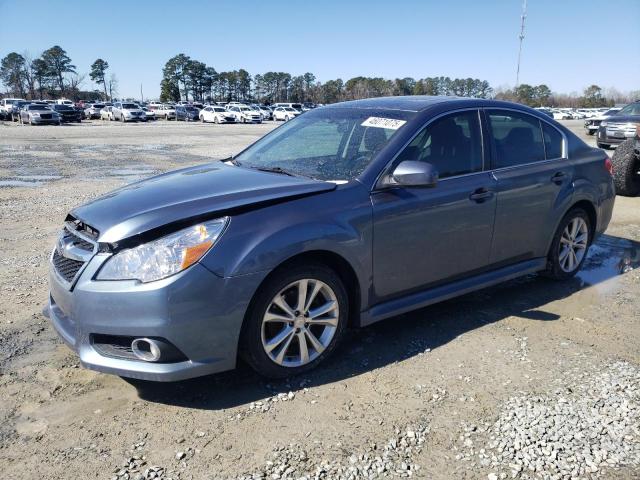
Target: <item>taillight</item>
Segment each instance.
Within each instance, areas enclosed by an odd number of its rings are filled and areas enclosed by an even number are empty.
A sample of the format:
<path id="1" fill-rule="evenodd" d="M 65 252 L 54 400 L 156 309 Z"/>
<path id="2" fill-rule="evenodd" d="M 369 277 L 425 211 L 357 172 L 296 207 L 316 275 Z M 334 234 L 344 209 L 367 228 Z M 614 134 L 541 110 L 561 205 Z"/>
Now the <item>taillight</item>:
<path id="1" fill-rule="evenodd" d="M 613 165 L 611 159 L 607 156 L 605 160 L 605 167 L 608 172 L 612 175 L 613 175 Z"/>
<path id="2" fill-rule="evenodd" d="M 640 137 L 640 125 L 639 123 L 636 127 L 636 136 Z"/>

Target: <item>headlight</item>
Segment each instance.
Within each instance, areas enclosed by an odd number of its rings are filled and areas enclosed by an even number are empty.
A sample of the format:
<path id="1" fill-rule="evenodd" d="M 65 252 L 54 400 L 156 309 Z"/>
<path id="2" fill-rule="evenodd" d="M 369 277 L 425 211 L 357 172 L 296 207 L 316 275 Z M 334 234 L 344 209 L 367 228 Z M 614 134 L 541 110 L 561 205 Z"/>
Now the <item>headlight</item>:
<path id="1" fill-rule="evenodd" d="M 215 243 L 223 231 L 228 222 L 228 217 L 224 217 L 187 228 L 171 234 L 154 241 L 121 251 L 107 261 L 96 277 L 99 280 L 128 280 L 137 279 L 144 283 L 159 280 L 184 270 L 198 261 Z"/>

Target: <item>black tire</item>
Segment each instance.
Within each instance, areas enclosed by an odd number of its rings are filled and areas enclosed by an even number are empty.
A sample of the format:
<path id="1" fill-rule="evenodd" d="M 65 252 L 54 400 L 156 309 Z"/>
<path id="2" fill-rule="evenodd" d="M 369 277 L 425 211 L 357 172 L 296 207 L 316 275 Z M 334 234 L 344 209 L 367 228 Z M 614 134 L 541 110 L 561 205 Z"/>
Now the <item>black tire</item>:
<path id="1" fill-rule="evenodd" d="M 597 132 L 594 130 L 588 130 L 587 133 L 588 135 L 592 136 Z"/>
<path id="2" fill-rule="evenodd" d="M 632 138 L 620 144 L 615 151 L 611 159 L 613 166 L 613 177 L 616 190 L 616 194 L 623 196 L 637 196 L 640 192 L 640 175 L 637 173 L 640 168 L 640 162 L 634 151 L 636 139 Z"/>
<path id="3" fill-rule="evenodd" d="M 284 378 L 307 372 L 315 367 L 333 352 L 343 336 L 347 326 L 349 315 L 349 305 L 347 293 L 343 283 L 339 276 L 331 269 L 321 263 L 303 263 L 290 265 L 274 272 L 261 286 L 251 302 L 245 318 L 242 330 L 240 346 L 240 355 L 256 372 L 265 377 L 272 378 Z M 267 309 L 276 295 L 284 288 L 293 282 L 306 278 L 319 280 L 329 286 L 334 293 L 337 300 L 339 310 L 337 327 L 333 337 L 322 353 L 305 365 L 294 367 L 283 366 L 279 365 L 269 357 L 262 345 L 262 319 Z"/>
<path id="4" fill-rule="evenodd" d="M 547 267 L 543 274 L 547 277 L 557 280 L 565 280 L 574 276 L 581 268 L 588 255 L 588 250 L 591 244 L 593 237 L 593 227 L 590 219 L 588 215 L 582 208 L 576 207 L 567 212 L 561 221 L 556 231 L 547 258 Z M 586 222 L 588 235 L 587 244 L 584 255 L 573 271 L 568 272 L 562 269 L 560 262 L 560 256 L 561 238 L 564 231 L 568 224 L 578 216 Z"/>

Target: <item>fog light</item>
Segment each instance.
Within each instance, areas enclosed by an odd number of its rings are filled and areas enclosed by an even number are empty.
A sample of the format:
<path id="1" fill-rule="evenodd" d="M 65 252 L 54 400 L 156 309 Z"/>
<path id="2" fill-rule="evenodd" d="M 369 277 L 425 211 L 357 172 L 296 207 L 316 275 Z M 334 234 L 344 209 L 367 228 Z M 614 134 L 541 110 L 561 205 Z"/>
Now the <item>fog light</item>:
<path id="1" fill-rule="evenodd" d="M 159 344 L 154 340 L 146 338 L 137 338 L 132 341 L 131 346 L 132 351 L 138 359 L 149 362 L 156 362 L 160 360 L 161 354 L 161 350 Z"/>

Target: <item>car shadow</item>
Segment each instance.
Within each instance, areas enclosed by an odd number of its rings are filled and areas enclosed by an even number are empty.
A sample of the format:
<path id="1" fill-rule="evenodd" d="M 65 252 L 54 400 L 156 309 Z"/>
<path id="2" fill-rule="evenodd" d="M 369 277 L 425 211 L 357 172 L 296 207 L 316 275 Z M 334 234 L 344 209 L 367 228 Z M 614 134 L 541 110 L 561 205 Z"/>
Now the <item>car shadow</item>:
<path id="1" fill-rule="evenodd" d="M 315 370 L 286 380 L 270 381 L 259 376 L 242 363 L 232 371 L 169 384 L 125 379 L 136 388 L 140 398 L 147 401 L 190 408 L 216 410 L 230 408 L 271 397 L 280 393 L 344 380 L 412 357 L 426 351 L 432 351 L 469 331 L 515 316 L 534 321 L 553 321 L 559 319 L 559 315 L 543 310 L 543 305 L 565 298 L 582 289 L 605 282 L 640 266 L 640 243 L 619 237 L 602 235 L 592 247 L 588 258 L 578 275 L 566 281 L 557 282 L 538 275 L 530 275 L 386 320 L 365 328 L 351 330 L 334 354 Z"/>

